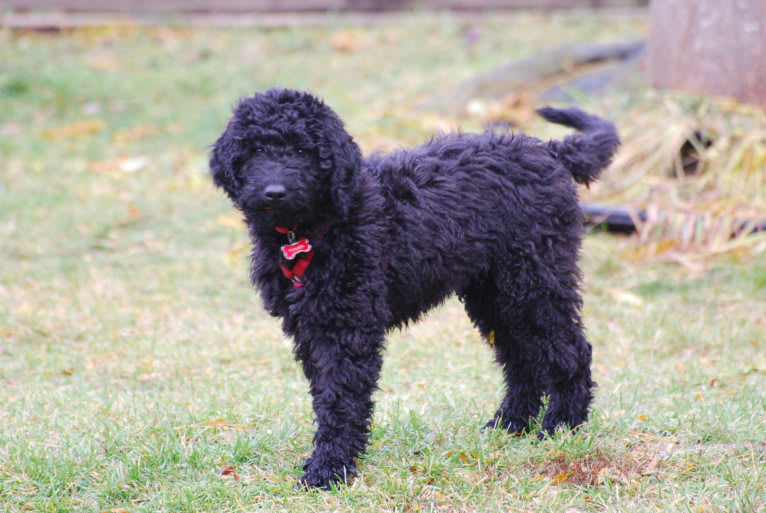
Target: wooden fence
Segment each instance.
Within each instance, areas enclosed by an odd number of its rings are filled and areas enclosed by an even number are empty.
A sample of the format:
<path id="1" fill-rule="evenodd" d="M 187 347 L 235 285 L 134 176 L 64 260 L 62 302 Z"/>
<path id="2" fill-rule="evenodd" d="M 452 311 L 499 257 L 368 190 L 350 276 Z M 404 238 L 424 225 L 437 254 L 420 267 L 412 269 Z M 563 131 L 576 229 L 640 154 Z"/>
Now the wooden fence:
<path id="1" fill-rule="evenodd" d="M 428 9 L 472 10 L 495 9 L 533 8 L 542 9 L 584 7 L 634 7 L 647 5 L 649 0 L 134 0 L 130 1 L 108 0 L 0 0 L 0 11 L 52 10 L 82 12 L 281 12 L 364 11 L 386 11 L 423 8 Z"/>

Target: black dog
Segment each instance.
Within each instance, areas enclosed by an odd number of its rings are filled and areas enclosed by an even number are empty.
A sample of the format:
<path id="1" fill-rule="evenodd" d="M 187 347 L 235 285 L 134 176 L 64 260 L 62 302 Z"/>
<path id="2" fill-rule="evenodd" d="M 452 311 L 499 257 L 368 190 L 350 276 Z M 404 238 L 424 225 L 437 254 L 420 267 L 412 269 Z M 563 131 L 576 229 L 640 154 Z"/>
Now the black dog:
<path id="1" fill-rule="evenodd" d="M 214 145 L 210 161 L 213 179 L 244 214 L 253 242 L 252 281 L 259 289 L 267 311 L 282 318 L 284 332 L 293 337 L 295 353 L 309 381 L 318 428 L 314 438 L 315 450 L 303 466 L 302 485 L 325 488 L 355 472 L 355 459 L 365 450 L 373 409 L 372 396 L 380 373 L 385 332 L 417 318 L 455 292 L 484 338 L 490 342 L 505 376 L 506 394 L 489 427 L 501 426 L 513 433 L 529 430 L 529 421 L 540 413 L 544 393 L 549 397 L 542 423 L 543 433 L 551 433 L 559 424 L 574 428 L 586 420 L 594 386 L 590 373 L 591 347 L 584 337 L 580 313 L 578 255 L 584 223 L 574 182 L 590 183 L 609 163 L 620 141 L 612 124 L 578 110 L 543 109 L 538 112 L 549 121 L 576 128 L 582 132 L 547 144 L 529 136 L 492 133 L 442 135 L 419 147 L 365 158 L 334 112 L 313 95 L 290 90 L 274 89 L 240 100 L 225 131 Z"/>

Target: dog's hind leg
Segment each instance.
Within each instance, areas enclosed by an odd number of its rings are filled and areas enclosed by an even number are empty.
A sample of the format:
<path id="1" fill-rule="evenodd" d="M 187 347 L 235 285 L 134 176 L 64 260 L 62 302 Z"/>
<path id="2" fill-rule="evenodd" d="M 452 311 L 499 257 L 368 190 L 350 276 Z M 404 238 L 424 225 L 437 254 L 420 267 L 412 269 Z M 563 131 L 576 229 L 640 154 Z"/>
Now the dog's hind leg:
<path id="1" fill-rule="evenodd" d="M 548 404 L 542 423 L 542 433 L 552 434 L 558 425 L 563 425 L 573 429 L 585 422 L 592 399 L 592 390 L 595 386 L 591 378 L 591 346 L 585 338 L 579 312 L 581 301 L 577 288 L 578 282 L 576 272 L 564 272 L 560 265 L 546 270 L 529 263 L 528 269 L 537 269 L 534 273 L 523 272 L 524 267 L 498 273 L 498 287 L 504 287 L 498 294 L 498 312 L 515 329 L 520 341 L 515 347 L 520 349 L 521 357 L 507 356 L 512 363 L 515 358 L 522 360 L 521 365 L 526 373 L 533 374 L 541 389 L 548 397 Z"/>
<path id="2" fill-rule="evenodd" d="M 542 398 L 543 390 L 540 385 L 536 372 L 534 359 L 522 341 L 507 328 L 498 325 L 498 328 L 489 333 L 489 339 L 493 346 L 498 364 L 502 367 L 506 391 L 503 400 L 493 419 L 487 423 L 485 427 L 501 427 L 513 434 L 521 434 L 530 430 L 530 424 L 539 413 L 542 405 Z"/>
<path id="3" fill-rule="evenodd" d="M 534 354 L 531 354 L 528 345 L 502 319 L 496 310 L 497 295 L 494 284 L 485 282 L 469 288 L 459 295 L 465 304 L 468 315 L 495 351 L 496 361 L 502 368 L 505 386 L 505 395 L 495 415 L 484 427 L 496 428 L 501 427 L 512 433 L 521 433 L 529 430 L 530 423 L 540 412 L 543 390 L 538 379 Z"/>
<path id="4" fill-rule="evenodd" d="M 562 425 L 573 429 L 578 427 L 587 420 L 589 407 L 593 398 L 593 389 L 596 385 L 592 380 L 590 367 L 592 348 L 585 338 L 579 321 L 570 321 L 571 325 L 558 328 L 557 333 L 551 335 L 554 346 L 550 359 L 551 372 L 546 389 L 549 398 L 547 409 L 542 422 L 542 434 L 552 434 L 558 426 Z"/>

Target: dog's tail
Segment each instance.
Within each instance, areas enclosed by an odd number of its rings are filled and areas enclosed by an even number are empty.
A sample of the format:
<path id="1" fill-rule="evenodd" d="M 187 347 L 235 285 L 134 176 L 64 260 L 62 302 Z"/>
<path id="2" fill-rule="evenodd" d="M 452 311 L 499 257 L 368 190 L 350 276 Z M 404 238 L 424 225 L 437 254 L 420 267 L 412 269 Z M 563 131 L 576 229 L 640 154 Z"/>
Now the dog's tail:
<path id="1" fill-rule="evenodd" d="M 547 147 L 554 157 L 570 171 L 575 181 L 586 185 L 596 180 L 603 169 L 609 166 L 620 142 L 616 127 L 610 122 L 577 109 L 557 109 L 549 107 L 543 107 L 536 112 L 550 122 L 578 129 L 581 133 L 568 136 L 560 141 L 550 141 Z"/>

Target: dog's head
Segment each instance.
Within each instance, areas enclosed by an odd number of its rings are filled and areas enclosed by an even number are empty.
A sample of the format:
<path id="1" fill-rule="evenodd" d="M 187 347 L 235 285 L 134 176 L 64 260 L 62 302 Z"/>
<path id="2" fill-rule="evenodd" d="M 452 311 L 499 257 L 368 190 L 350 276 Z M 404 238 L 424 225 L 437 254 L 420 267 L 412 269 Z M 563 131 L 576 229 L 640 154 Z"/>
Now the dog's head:
<path id="1" fill-rule="evenodd" d="M 248 220 L 260 226 L 293 226 L 319 220 L 319 217 L 347 216 L 352 206 L 358 184 L 357 171 L 362 162 L 360 150 L 346 131 L 337 115 L 319 99 L 307 93 L 283 89 L 272 89 L 240 100 L 226 129 L 214 145 L 210 160 L 210 167 L 214 183 L 225 191 L 237 207 L 245 213 Z"/>

